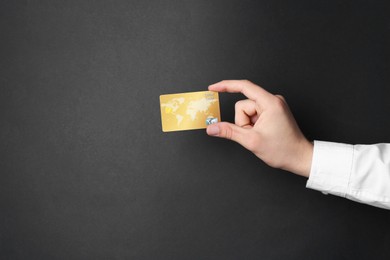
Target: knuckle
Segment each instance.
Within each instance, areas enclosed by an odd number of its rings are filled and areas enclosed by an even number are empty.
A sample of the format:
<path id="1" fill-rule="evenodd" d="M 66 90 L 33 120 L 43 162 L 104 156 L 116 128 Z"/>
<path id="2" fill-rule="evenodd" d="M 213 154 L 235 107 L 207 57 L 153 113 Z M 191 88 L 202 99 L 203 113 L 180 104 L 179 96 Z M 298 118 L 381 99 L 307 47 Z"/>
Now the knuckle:
<path id="1" fill-rule="evenodd" d="M 252 82 L 250 80 L 246 79 L 241 79 L 241 80 L 243 83 L 252 84 Z"/>
<path id="2" fill-rule="evenodd" d="M 285 98 L 284 97 L 280 95 L 276 95 L 275 104 L 276 107 L 279 108 L 285 108 L 286 104 Z"/>
<path id="3" fill-rule="evenodd" d="M 244 101 L 240 100 L 236 102 L 235 105 L 235 109 L 236 111 L 240 109 L 241 107 L 242 109 L 243 103 L 243 102 Z"/>
<path id="4" fill-rule="evenodd" d="M 225 127 L 224 130 L 224 135 L 226 139 L 232 140 L 233 138 L 233 132 L 231 128 L 229 127 Z"/>
<path id="5" fill-rule="evenodd" d="M 283 95 L 277 94 L 279 95 L 275 95 L 275 96 L 284 101 L 286 101 L 285 97 Z"/>

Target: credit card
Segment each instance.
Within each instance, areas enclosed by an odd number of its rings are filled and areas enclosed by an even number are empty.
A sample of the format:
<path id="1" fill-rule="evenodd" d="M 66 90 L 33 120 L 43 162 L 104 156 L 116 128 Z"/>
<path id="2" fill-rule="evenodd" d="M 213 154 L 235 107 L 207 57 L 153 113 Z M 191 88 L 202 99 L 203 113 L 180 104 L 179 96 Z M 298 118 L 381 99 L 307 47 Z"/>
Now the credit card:
<path id="1" fill-rule="evenodd" d="M 206 91 L 200 91 L 198 92 L 193 92 L 173 94 L 160 95 L 160 104 L 161 114 L 162 130 L 165 132 L 185 130 L 203 129 L 207 127 L 207 125 L 221 121 L 220 115 L 219 98 L 218 92 Z"/>

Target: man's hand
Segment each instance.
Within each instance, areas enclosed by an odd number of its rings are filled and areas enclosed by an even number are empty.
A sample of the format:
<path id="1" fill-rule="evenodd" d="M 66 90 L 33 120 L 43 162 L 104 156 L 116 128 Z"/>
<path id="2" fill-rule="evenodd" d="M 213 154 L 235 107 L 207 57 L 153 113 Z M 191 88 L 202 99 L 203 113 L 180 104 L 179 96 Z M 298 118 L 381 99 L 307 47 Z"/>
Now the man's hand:
<path id="1" fill-rule="evenodd" d="M 247 80 L 225 80 L 209 86 L 209 91 L 239 93 L 240 92 L 245 95 L 248 99 L 237 102 L 235 108 L 235 124 L 224 122 L 214 124 L 207 126 L 207 134 L 211 136 L 217 136 L 235 141 L 245 147 L 270 166 L 283 169 L 304 176 L 309 177 L 313 151 L 313 144 L 306 139 L 300 130 L 284 98 L 279 95 L 273 95 L 262 88 Z"/>

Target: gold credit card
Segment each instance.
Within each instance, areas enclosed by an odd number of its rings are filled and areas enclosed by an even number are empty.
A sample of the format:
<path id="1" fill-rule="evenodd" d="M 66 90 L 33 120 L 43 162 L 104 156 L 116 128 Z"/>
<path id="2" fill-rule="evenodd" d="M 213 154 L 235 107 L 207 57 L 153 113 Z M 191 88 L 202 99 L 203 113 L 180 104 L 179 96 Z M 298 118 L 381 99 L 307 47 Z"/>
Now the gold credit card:
<path id="1" fill-rule="evenodd" d="M 160 95 L 160 105 L 161 113 L 162 129 L 164 132 L 184 130 L 189 130 L 206 128 L 210 124 L 216 123 L 221 121 L 220 116 L 219 99 L 218 92 L 206 91 L 201 91 L 197 92 L 193 92 L 173 94 Z"/>

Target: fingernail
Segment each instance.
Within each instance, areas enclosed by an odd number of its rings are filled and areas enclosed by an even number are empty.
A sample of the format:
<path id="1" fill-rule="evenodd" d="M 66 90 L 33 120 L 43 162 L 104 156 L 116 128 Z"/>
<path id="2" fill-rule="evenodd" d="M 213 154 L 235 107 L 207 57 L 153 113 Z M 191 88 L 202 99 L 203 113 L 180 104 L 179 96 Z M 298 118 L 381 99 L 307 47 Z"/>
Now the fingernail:
<path id="1" fill-rule="evenodd" d="M 214 136 L 216 136 L 219 134 L 219 130 L 220 131 L 218 126 L 216 125 L 209 125 L 207 129 L 207 134 Z"/>

